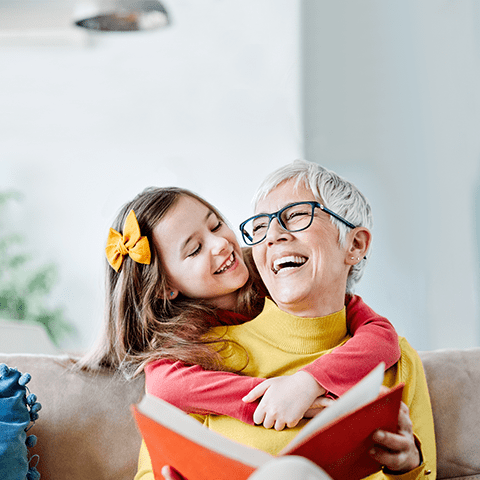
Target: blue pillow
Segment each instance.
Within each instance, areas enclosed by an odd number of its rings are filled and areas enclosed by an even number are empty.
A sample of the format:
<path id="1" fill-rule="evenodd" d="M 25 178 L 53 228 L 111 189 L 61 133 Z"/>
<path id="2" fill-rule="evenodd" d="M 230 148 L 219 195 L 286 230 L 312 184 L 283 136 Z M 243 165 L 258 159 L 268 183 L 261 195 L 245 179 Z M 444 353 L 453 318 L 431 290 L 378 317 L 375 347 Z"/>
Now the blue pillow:
<path id="1" fill-rule="evenodd" d="M 5 480 L 39 480 L 40 475 L 34 466 L 30 468 L 27 447 L 34 446 L 37 438 L 33 435 L 27 436 L 27 431 L 30 427 L 30 422 L 36 422 L 41 405 L 36 402 L 36 396 L 31 394 L 27 396 L 27 389 L 26 385 L 32 377 L 27 373 L 22 375 L 18 370 L 9 367 L 5 364 L 0 364 L 0 479 Z"/>

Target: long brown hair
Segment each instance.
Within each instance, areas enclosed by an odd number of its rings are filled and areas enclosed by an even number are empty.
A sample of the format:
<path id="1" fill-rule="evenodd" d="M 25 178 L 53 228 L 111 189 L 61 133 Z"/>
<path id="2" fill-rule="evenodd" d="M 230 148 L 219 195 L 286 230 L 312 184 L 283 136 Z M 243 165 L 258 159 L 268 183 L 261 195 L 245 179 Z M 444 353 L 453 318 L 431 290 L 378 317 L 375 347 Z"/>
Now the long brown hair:
<path id="1" fill-rule="evenodd" d="M 182 361 L 188 364 L 198 364 L 207 369 L 224 370 L 220 353 L 226 342 L 220 338 L 207 340 L 205 334 L 212 327 L 222 323 L 216 308 L 204 301 L 188 298 L 180 294 L 173 300 L 168 299 L 166 272 L 153 243 L 153 230 L 182 196 L 190 196 L 208 207 L 223 221 L 222 215 L 213 206 L 191 191 L 175 187 L 159 188 L 152 187 L 145 190 L 122 207 L 112 227 L 121 233 L 127 215 L 133 209 L 137 218 L 142 236 L 148 237 L 151 250 L 151 261 L 149 265 L 137 263 L 126 255 L 118 273 L 106 263 L 106 301 L 104 330 L 93 350 L 77 363 L 79 367 L 88 370 L 102 368 L 119 369 L 130 378 L 139 374 L 147 363 L 153 360 L 163 358 Z M 235 311 L 251 317 L 258 313 L 263 292 L 259 294 L 258 275 L 251 260 L 251 253 L 246 251 L 246 262 L 252 273 L 248 281 L 239 291 Z"/>

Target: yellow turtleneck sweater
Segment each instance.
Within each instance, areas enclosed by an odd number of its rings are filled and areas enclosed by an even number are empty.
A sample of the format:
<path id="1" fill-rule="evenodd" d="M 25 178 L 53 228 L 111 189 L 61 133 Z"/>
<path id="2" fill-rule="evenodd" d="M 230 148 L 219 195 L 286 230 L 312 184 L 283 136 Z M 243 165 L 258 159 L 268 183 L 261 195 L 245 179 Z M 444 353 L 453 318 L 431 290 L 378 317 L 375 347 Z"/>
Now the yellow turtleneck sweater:
<path id="1" fill-rule="evenodd" d="M 222 354 L 227 365 L 235 369 L 240 369 L 247 365 L 242 372 L 247 375 L 265 378 L 291 374 L 322 355 L 329 353 L 332 349 L 341 345 L 349 339 L 346 326 L 345 310 L 321 318 L 301 318 L 281 311 L 272 300 L 266 299 L 264 310 L 258 317 L 245 324 L 212 329 L 214 334 L 233 341 Z M 384 385 L 391 387 L 399 383 L 405 383 L 403 400 L 409 408 L 415 435 L 420 445 L 424 462 L 420 467 L 406 474 L 394 476 L 379 472 L 368 479 L 396 478 L 404 480 L 415 480 L 423 478 L 434 479 L 436 474 L 436 458 L 433 419 L 423 367 L 417 354 L 404 338 L 400 338 L 401 358 L 398 363 L 386 372 Z M 249 425 L 230 417 L 214 415 L 196 416 L 194 416 L 211 429 L 238 442 L 275 454 L 287 445 L 304 425 L 307 420 L 301 421 L 297 427 L 280 431 Z M 144 458 L 140 463 L 140 470 L 147 470 Z"/>
<path id="2" fill-rule="evenodd" d="M 227 366 L 238 370 L 245 366 L 241 373 L 251 376 L 265 378 L 292 374 L 302 367 L 311 363 L 317 358 L 342 344 L 350 338 L 347 333 L 345 314 L 345 309 L 321 319 L 316 319 L 297 317 L 281 311 L 272 300 L 267 298 L 263 312 L 252 320 L 241 325 L 213 328 L 213 335 L 235 341 L 221 354 Z M 306 421 L 301 421 L 297 427 L 278 431 L 260 426 L 251 426 L 231 417 L 215 415 L 195 416 L 211 429 L 241 443 L 276 454 L 295 437 Z"/>

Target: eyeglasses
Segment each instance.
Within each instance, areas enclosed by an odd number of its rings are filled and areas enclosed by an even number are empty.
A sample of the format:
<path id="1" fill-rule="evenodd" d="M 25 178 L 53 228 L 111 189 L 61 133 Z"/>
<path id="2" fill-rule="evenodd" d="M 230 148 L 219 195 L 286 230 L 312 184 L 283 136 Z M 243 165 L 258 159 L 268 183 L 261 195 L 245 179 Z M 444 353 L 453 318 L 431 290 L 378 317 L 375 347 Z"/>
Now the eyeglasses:
<path id="1" fill-rule="evenodd" d="M 319 208 L 326 213 L 332 216 L 351 228 L 356 228 L 356 226 L 318 202 L 310 201 L 291 203 L 273 214 L 262 214 L 254 216 L 241 223 L 240 228 L 244 241 L 248 245 L 255 245 L 261 242 L 266 238 L 269 227 L 273 219 L 276 218 L 283 229 L 290 232 L 297 232 L 305 230 L 310 227 L 313 221 L 315 208 Z"/>

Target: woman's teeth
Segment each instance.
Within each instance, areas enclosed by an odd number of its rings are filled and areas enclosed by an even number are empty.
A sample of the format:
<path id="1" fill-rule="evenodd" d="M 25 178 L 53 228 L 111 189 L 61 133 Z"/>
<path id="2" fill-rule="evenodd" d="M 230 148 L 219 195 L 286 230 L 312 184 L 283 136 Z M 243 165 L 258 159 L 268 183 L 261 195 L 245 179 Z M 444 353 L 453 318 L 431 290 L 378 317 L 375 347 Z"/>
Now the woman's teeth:
<path id="1" fill-rule="evenodd" d="M 304 257 L 296 256 L 287 256 L 278 259 L 273 262 L 273 267 L 272 269 L 274 273 L 278 273 L 281 269 L 288 268 L 296 268 L 304 264 L 308 260 Z"/>
<path id="2" fill-rule="evenodd" d="M 219 274 L 222 273 L 228 269 L 234 262 L 235 260 L 235 256 L 233 252 L 230 257 L 222 268 L 216 271 L 215 274 Z"/>

